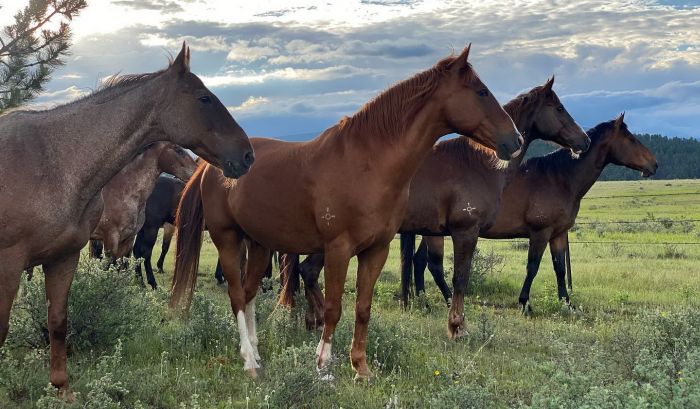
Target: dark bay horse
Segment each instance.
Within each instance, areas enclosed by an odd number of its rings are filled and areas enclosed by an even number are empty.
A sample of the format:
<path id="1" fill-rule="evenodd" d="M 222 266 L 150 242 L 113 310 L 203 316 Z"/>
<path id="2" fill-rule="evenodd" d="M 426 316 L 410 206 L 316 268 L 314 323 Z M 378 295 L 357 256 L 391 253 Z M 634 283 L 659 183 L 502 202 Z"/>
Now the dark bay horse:
<path id="1" fill-rule="evenodd" d="M 455 292 L 448 319 L 449 335 L 454 338 L 460 335 L 464 324 L 463 309 L 463 300 L 469 282 L 472 259 L 480 230 L 489 227 L 495 220 L 504 186 L 517 170 L 530 143 L 537 139 L 552 141 L 578 152 L 586 150 L 590 142 L 589 138 L 568 113 L 552 88 L 553 78 L 544 84 L 518 96 L 504 106 L 505 111 L 509 114 L 524 137 L 524 150 L 506 164 L 499 162 L 493 152 L 463 137 L 439 142 L 417 171 L 411 183 L 408 207 L 400 227 L 402 255 L 402 298 L 405 306 L 408 301 L 415 234 L 439 236 L 451 235 L 455 246 L 455 260 L 453 281 Z M 441 291 L 449 298 L 449 288 L 441 271 Z M 315 306 L 315 299 L 311 298 L 310 306 Z"/>
<path id="2" fill-rule="evenodd" d="M 98 225 L 91 236 L 91 240 L 101 240 L 108 257 L 113 261 L 129 255 L 133 245 L 134 239 L 144 223 L 146 202 L 152 192 L 161 173 L 166 172 L 186 182 L 194 172 L 197 166 L 194 160 L 185 150 L 174 144 L 165 142 L 158 142 L 151 146 L 139 155 L 112 178 L 103 189 L 104 209 Z"/>
<path id="3" fill-rule="evenodd" d="M 58 388 L 61 396 L 70 399 L 66 358 L 67 297 L 80 254 L 97 224 L 103 209 L 101 190 L 114 175 L 150 144 L 159 141 L 168 141 L 191 149 L 214 165 L 222 168 L 228 177 L 238 177 L 246 173 L 255 158 L 247 136 L 225 107 L 190 70 L 190 53 L 185 44 L 169 68 L 153 73 L 113 77 L 99 90 L 83 99 L 45 111 L 16 111 L 0 116 L 0 250 L 0 345 L 7 337 L 11 307 L 19 286 L 22 271 L 41 264 L 45 273 L 50 350 L 50 382 Z"/>
<path id="4" fill-rule="evenodd" d="M 520 151 L 521 138 L 512 121 L 479 78 L 467 60 L 469 47 L 459 55 L 447 57 L 433 67 L 391 87 L 359 110 L 308 142 L 291 143 L 261 138 L 252 139 L 257 157 L 256 164 L 246 176 L 236 181 L 228 180 L 216 167 L 201 166 L 185 188 L 178 213 L 177 253 L 172 296 L 172 305 L 189 304 L 196 280 L 203 228 L 205 221 L 219 254 L 233 310 L 238 322 L 244 368 L 254 377 L 258 363 L 254 300 L 264 273 L 269 265 L 271 249 L 302 254 L 325 252 L 325 297 L 324 330 L 317 349 L 317 367 L 323 371 L 331 354 L 331 339 L 341 313 L 341 302 L 350 257 L 358 255 L 356 318 L 350 358 L 359 379 L 372 376 L 366 361 L 366 342 L 373 288 L 388 255 L 389 245 L 401 222 L 406 206 L 410 181 L 415 171 L 440 136 L 453 132 L 467 133 L 498 152 L 499 157 L 506 159 Z M 245 278 L 242 283 L 239 260 L 244 239 L 247 243 L 248 262 Z"/>
<path id="5" fill-rule="evenodd" d="M 531 284 L 537 273 L 544 250 L 549 242 L 554 269 L 556 274 L 559 298 L 570 304 L 565 282 L 565 263 L 568 232 L 575 222 L 581 200 L 598 178 L 607 164 L 611 163 L 637 170 L 645 177 L 655 174 L 658 166 L 655 156 L 628 130 L 623 113 L 617 119 L 601 123 L 587 132 L 592 142 L 590 149 L 576 160 L 561 149 L 543 157 L 531 158 L 521 166 L 511 182 L 503 192 L 503 202 L 493 226 L 479 233 L 481 237 L 495 239 L 518 238 L 529 238 L 529 247 L 526 278 L 518 300 L 524 312 L 530 312 L 529 297 Z"/>
<path id="6" fill-rule="evenodd" d="M 185 185 L 181 180 L 167 176 L 160 176 L 157 181 L 152 193 L 147 200 L 145 208 L 145 219 L 142 227 L 137 234 L 133 251 L 135 259 L 142 258 L 146 272 L 147 280 L 153 289 L 157 289 L 157 283 L 152 269 L 151 260 L 153 248 L 156 244 L 159 228 L 164 227 L 163 243 L 161 255 L 158 261 L 158 268 L 162 272 L 164 259 L 174 232 L 175 217 L 180 198 Z M 136 266 L 137 274 L 141 277 L 141 267 L 140 263 Z M 172 226 L 171 232 L 169 234 L 167 226 Z"/>

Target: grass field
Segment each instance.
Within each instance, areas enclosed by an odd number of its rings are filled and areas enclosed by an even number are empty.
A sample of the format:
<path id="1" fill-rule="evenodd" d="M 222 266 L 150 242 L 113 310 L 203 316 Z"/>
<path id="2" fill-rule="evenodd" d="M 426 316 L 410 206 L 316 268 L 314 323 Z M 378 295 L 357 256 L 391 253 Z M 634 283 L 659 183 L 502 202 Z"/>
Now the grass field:
<path id="1" fill-rule="evenodd" d="M 453 342 L 446 337 L 447 310 L 433 281 L 426 277 L 427 294 L 405 312 L 397 302 L 399 259 L 397 239 L 377 285 L 367 349 L 375 375 L 372 383 L 354 383 L 348 355 L 354 317 L 354 263 L 347 282 L 343 316 L 334 339 L 334 383 L 320 381 L 314 371 L 313 356 L 320 333 L 303 329 L 303 301 L 291 312 L 275 306 L 274 291 L 258 295 L 258 324 L 263 370 L 259 380 L 250 380 L 243 374 L 237 335 L 224 287 L 217 286 L 212 275 L 216 261 L 214 246 L 208 241 L 203 252 L 197 293 L 189 321 L 174 320 L 166 309 L 166 290 L 151 293 L 134 284 L 129 273 L 100 268 L 94 263 L 83 262 L 72 291 L 69 365 L 73 390 L 79 394 L 77 402 L 68 406 L 54 398 L 55 392 L 46 388 L 48 376 L 46 347 L 42 330 L 43 298 L 41 274 L 32 283 L 24 282 L 14 310 L 8 343 L 0 352 L 0 407 L 256 408 L 261 407 L 378 408 L 549 407 L 553 408 L 700 407 L 700 243 L 700 227 L 700 222 L 682 221 L 700 219 L 700 180 L 598 182 L 583 200 L 577 226 L 570 232 L 574 289 L 571 300 L 579 309 L 572 314 L 557 301 L 550 256 L 546 253 L 532 291 L 533 317 L 522 317 L 517 307 L 517 298 L 524 275 L 527 247 L 521 242 L 483 240 L 479 243 L 480 265 L 466 311 L 468 336 Z M 451 277 L 451 246 L 448 240 L 446 270 Z M 159 274 L 157 278 L 166 289 L 170 278 Z M 165 270 L 172 271 L 171 257 Z M 635 221 L 622 224 L 609 221 Z"/>

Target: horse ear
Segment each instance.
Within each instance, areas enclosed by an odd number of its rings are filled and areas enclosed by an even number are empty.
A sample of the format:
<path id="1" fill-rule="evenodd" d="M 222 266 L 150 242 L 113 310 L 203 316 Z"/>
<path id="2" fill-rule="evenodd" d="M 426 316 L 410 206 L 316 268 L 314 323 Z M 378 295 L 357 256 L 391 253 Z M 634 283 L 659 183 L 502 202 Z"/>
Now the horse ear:
<path id="1" fill-rule="evenodd" d="M 623 111 L 616 119 L 614 124 L 616 129 L 618 129 L 622 126 L 624 122 L 624 118 L 625 112 Z"/>
<path id="2" fill-rule="evenodd" d="M 554 81 L 554 75 L 552 75 L 552 77 L 548 79 L 546 83 L 544 84 L 543 89 L 546 95 L 549 95 L 552 91 L 552 89 Z"/>
<path id="3" fill-rule="evenodd" d="M 468 68 L 468 58 L 471 46 L 470 42 L 463 50 L 457 58 L 452 62 L 452 66 L 455 67 L 459 68 L 461 70 Z"/>
<path id="4" fill-rule="evenodd" d="M 171 69 L 176 70 L 176 72 L 180 74 L 184 74 L 190 72 L 190 54 L 189 47 L 187 47 L 185 42 L 183 41 L 181 50 L 171 65 Z"/>

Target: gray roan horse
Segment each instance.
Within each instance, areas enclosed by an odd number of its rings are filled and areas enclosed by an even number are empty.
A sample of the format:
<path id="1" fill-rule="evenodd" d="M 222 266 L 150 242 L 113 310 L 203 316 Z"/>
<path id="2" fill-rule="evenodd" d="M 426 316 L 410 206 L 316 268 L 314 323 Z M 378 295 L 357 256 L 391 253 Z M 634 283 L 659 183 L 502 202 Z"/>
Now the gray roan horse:
<path id="1" fill-rule="evenodd" d="M 183 44 L 182 50 L 168 68 L 154 73 L 123 76 L 112 79 L 101 89 L 77 101 L 45 111 L 17 111 L 0 116 L 0 251 L 0 346 L 7 337 L 11 307 L 19 286 L 22 270 L 42 264 L 45 275 L 50 345 L 50 380 L 64 399 L 70 400 L 66 359 L 67 298 L 81 250 L 87 243 L 99 220 L 103 207 L 101 189 L 121 169 L 150 144 L 164 140 L 189 148 L 212 164 L 221 168 L 227 177 L 238 177 L 246 173 L 255 158 L 246 134 L 223 105 L 190 70 L 189 49 Z"/>
<path id="2" fill-rule="evenodd" d="M 166 172 L 171 174 L 186 182 L 196 169 L 196 162 L 186 151 L 174 144 L 165 142 L 158 142 L 147 149 L 113 177 L 103 189 L 104 210 L 98 225 L 91 236 L 91 240 L 102 240 L 106 254 L 113 261 L 128 256 L 131 251 L 136 235 L 144 224 L 146 201 L 153 190 L 160 174 Z"/>

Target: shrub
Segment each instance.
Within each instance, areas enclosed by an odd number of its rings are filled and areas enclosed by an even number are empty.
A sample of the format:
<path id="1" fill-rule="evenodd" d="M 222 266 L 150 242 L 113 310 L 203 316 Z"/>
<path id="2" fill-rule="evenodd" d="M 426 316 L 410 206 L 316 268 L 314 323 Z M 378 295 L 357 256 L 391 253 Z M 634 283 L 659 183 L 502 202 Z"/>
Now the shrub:
<path id="1" fill-rule="evenodd" d="M 73 281 L 68 303 L 67 347 L 71 350 L 86 350 L 112 347 L 119 338 L 128 338 L 145 327 L 154 324 L 161 312 L 152 294 L 135 283 L 133 264 L 121 269 L 114 266 L 104 266 L 103 262 L 89 259 L 85 259 L 80 262 Z M 36 275 L 32 281 L 24 281 L 19 295 L 14 304 L 11 320 L 11 328 L 7 344 L 36 348 L 48 347 L 47 310 L 45 296 L 43 275 Z"/>
<path id="2" fill-rule="evenodd" d="M 193 352 L 205 354 L 210 354 L 210 351 L 219 351 L 233 345 L 238 345 L 238 336 L 237 323 L 233 316 L 231 309 L 224 306 L 217 305 L 211 297 L 195 291 L 188 316 L 183 320 L 174 320 L 163 331 L 163 339 L 167 346 L 176 353 L 188 355 Z"/>

